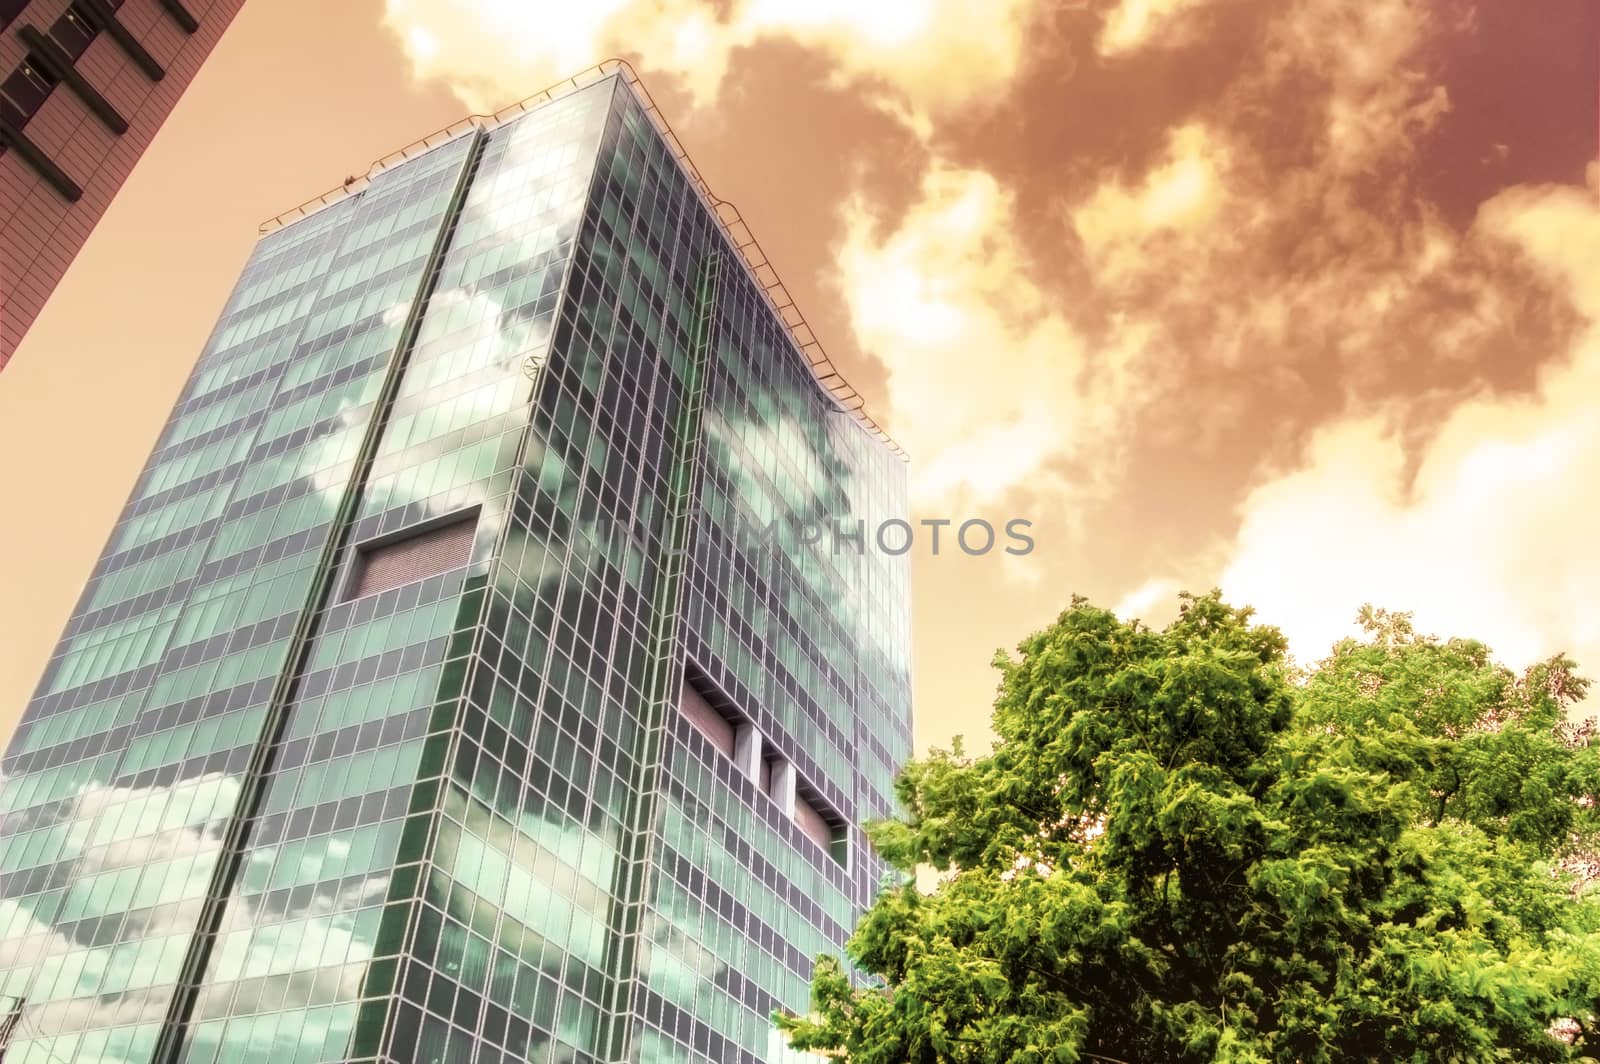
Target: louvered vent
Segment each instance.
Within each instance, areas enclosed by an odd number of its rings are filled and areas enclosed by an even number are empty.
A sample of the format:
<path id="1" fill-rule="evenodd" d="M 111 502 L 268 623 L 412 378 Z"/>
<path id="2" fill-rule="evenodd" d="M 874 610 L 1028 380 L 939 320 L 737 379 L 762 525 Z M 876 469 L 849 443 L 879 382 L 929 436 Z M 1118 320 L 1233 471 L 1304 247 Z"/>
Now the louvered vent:
<path id="1" fill-rule="evenodd" d="M 794 820 L 804 833 L 820 846 L 831 852 L 838 834 L 835 828 L 812 804 L 805 796 L 797 796 L 795 803 Z"/>
<path id="2" fill-rule="evenodd" d="M 729 757 L 733 757 L 735 748 L 735 725 L 710 705 L 704 696 L 686 681 L 680 699 L 680 709 L 695 727 L 710 740 L 714 747 Z"/>
<path id="3" fill-rule="evenodd" d="M 389 540 L 360 550 L 357 563 L 358 569 L 348 597 L 357 598 L 385 591 L 465 565 L 469 560 L 476 523 L 474 516 L 396 540 Z"/>

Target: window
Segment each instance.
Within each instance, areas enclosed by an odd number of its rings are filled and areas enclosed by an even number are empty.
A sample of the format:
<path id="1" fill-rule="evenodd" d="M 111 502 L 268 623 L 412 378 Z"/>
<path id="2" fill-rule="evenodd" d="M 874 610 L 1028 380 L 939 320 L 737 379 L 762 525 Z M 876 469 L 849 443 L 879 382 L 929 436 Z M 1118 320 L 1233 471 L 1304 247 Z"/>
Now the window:
<path id="1" fill-rule="evenodd" d="M 49 34 L 69 57 L 75 60 L 83 55 L 97 32 L 94 25 L 77 4 L 73 4 L 52 26 Z"/>
<path id="2" fill-rule="evenodd" d="M 464 517 L 456 517 L 415 530 L 410 530 L 358 547 L 355 565 L 345 598 L 352 599 L 379 593 L 465 565 L 469 560 L 478 515 L 474 512 Z"/>
<path id="3" fill-rule="evenodd" d="M 7 117 L 20 126 L 35 114 L 56 85 L 56 79 L 41 68 L 25 60 L 0 86 L 0 93 L 5 97 Z"/>
<path id="4" fill-rule="evenodd" d="M 22 11 L 31 0 L 0 0 L 0 29 L 7 27 Z"/>

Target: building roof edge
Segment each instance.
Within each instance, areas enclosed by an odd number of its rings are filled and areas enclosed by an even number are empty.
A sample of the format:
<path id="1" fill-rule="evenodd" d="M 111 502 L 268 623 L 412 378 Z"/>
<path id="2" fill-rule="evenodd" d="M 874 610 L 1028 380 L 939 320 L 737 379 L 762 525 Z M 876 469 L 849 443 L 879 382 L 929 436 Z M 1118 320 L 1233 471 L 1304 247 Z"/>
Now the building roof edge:
<path id="1" fill-rule="evenodd" d="M 652 98 L 641 77 L 627 60 L 613 57 L 493 113 L 468 116 L 374 161 L 365 174 L 354 176 L 338 186 L 262 223 L 260 233 L 264 235 L 300 220 L 365 189 L 374 177 L 390 168 L 416 158 L 475 129 L 493 129 L 536 108 L 616 75 L 626 84 L 726 236 L 809 367 L 818 386 L 832 401 L 904 462 L 906 453 L 865 409 L 865 399 L 838 371 L 735 205 L 715 195 Z"/>

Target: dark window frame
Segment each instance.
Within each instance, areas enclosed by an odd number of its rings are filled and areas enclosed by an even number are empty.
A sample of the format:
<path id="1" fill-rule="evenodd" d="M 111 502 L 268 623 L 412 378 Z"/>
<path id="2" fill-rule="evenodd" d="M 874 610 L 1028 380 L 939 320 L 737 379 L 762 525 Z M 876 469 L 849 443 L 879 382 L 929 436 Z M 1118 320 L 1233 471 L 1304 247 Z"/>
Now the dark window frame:
<path id="1" fill-rule="evenodd" d="M 60 86 L 60 81 L 29 54 L 19 64 L 0 84 L 0 93 L 11 106 L 11 112 L 6 117 L 20 126 L 24 125 L 36 114 L 55 89 Z M 24 95 L 23 86 L 28 89 Z"/>
<path id="2" fill-rule="evenodd" d="M 30 0 L 0 0 L 0 31 L 8 28 L 13 21 L 18 18 L 29 5 Z"/>

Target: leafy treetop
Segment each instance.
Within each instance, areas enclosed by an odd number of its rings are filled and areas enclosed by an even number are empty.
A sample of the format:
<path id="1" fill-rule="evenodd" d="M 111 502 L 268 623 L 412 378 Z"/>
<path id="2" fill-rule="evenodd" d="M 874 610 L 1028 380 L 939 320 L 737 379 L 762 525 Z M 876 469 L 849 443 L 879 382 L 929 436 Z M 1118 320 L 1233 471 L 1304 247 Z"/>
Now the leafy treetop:
<path id="1" fill-rule="evenodd" d="M 1600 750 L 1565 718 L 1586 687 L 1558 657 L 1517 676 L 1494 663 L 1481 643 L 1421 637 L 1405 616 L 1365 610 L 1365 639 L 1344 641 L 1313 671 L 1294 670 L 1282 635 L 1214 594 L 1183 598 L 1179 618 L 1159 632 L 1076 599 L 1054 624 L 995 661 L 1002 675 L 993 721 L 998 744 L 983 758 L 939 750 L 905 768 L 897 787 L 905 816 L 868 827 L 875 848 L 904 874 L 865 915 L 848 947 L 856 978 L 835 958 L 818 960 L 811 1015 L 778 1017 L 793 1046 L 866 1064 L 1092 1062 L 1552 1061 L 1586 1059 L 1600 1038 L 1600 910 L 1572 870 L 1599 837 Z M 930 894 L 909 882 L 919 865 L 943 872 Z"/>

